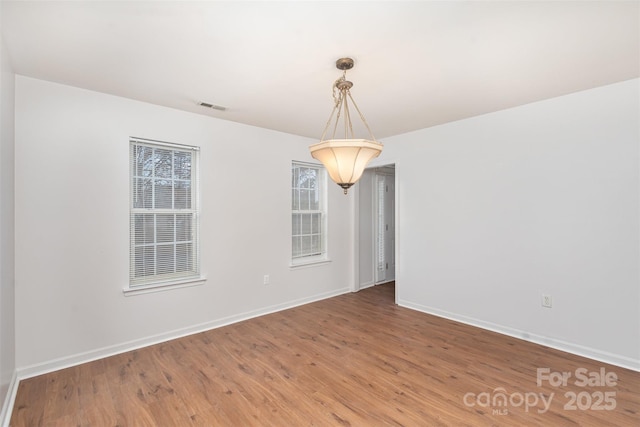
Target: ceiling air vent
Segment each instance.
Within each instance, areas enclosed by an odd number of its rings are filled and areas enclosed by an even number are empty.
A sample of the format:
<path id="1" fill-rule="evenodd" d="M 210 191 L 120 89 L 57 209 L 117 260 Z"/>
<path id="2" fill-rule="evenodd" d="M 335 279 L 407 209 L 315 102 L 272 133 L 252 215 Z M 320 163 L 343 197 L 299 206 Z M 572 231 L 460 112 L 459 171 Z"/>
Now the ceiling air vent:
<path id="1" fill-rule="evenodd" d="M 228 109 L 225 107 L 221 106 L 205 102 L 199 102 L 199 104 L 200 106 L 216 110 L 222 111 L 226 111 Z"/>

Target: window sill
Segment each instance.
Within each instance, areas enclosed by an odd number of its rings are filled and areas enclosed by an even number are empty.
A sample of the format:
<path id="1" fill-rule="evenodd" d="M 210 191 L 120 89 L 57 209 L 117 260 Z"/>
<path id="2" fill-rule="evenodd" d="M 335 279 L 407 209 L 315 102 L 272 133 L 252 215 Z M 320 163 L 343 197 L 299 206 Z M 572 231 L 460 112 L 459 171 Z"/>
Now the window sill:
<path id="1" fill-rule="evenodd" d="M 146 285 L 132 286 L 123 289 L 123 294 L 126 296 L 132 296 L 150 293 L 160 292 L 177 289 L 202 285 L 206 282 L 206 277 L 194 277 L 192 278 Z"/>
<path id="2" fill-rule="evenodd" d="M 330 263 L 332 262 L 331 259 L 325 258 L 320 259 L 315 259 L 302 261 L 292 262 L 290 263 L 289 267 L 291 270 L 314 267 Z"/>

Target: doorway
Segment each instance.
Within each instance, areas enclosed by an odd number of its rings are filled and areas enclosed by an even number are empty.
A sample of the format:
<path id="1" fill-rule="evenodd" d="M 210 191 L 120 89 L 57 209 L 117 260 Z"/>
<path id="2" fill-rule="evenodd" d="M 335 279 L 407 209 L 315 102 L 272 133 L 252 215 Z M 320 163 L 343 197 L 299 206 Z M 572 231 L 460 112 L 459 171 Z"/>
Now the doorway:
<path id="1" fill-rule="evenodd" d="M 358 280 L 357 284 L 359 289 L 395 281 L 396 270 L 395 242 L 396 238 L 395 211 L 395 165 L 387 165 L 366 170 L 359 182 L 358 192 Z"/>
<path id="2" fill-rule="evenodd" d="M 374 204 L 375 210 L 374 214 L 375 226 L 375 250 L 376 264 L 375 285 L 386 283 L 395 280 L 395 168 L 391 166 L 375 168 L 375 191 Z"/>

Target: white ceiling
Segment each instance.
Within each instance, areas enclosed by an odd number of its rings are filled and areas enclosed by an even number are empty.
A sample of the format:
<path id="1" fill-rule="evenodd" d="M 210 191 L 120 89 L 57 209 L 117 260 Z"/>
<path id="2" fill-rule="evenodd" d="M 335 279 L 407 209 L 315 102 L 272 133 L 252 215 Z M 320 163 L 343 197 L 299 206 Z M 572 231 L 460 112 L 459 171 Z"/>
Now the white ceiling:
<path id="1" fill-rule="evenodd" d="M 351 1 L 248 2 L 244 1 L 98 1 L 1 1 L 2 34 L 15 73 L 184 110 L 319 139 L 333 104 L 330 87 L 341 72 L 335 68 L 335 59 L 350 55 L 357 64 L 346 76 L 355 83 L 351 92 L 378 139 L 640 76 L 640 2 L 636 1 L 510 1 Z M 197 106 L 200 100 L 229 108 L 225 113 Z"/>

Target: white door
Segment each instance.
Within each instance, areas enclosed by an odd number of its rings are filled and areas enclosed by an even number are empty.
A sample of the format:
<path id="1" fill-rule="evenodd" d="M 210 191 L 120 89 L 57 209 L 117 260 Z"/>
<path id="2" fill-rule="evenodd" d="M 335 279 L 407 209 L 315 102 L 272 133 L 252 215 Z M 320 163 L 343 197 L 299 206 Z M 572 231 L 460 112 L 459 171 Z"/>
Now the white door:
<path id="1" fill-rule="evenodd" d="M 381 168 L 375 172 L 375 202 L 376 210 L 374 213 L 375 217 L 376 233 L 375 252 L 376 266 L 375 283 L 378 284 L 389 282 L 395 280 L 395 177 L 392 169 L 386 168 Z"/>

